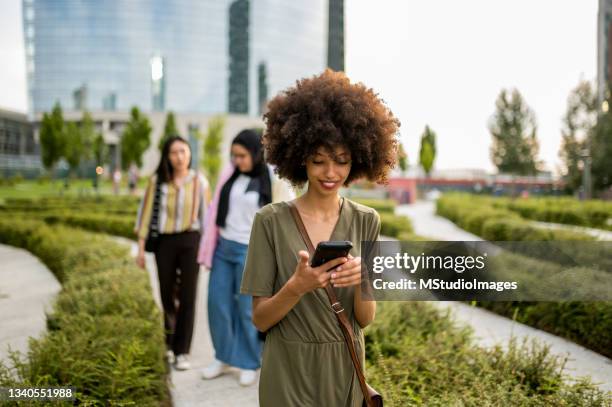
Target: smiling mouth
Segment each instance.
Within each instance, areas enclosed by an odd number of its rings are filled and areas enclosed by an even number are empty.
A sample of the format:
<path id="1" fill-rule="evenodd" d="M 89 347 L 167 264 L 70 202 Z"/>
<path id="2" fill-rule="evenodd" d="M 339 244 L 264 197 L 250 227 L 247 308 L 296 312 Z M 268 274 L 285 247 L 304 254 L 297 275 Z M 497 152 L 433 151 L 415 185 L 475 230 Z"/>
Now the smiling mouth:
<path id="1" fill-rule="evenodd" d="M 328 188 L 332 188 L 337 185 L 339 181 L 328 181 L 320 180 L 322 181 L 318 181 L 322 184 L 323 187 Z"/>

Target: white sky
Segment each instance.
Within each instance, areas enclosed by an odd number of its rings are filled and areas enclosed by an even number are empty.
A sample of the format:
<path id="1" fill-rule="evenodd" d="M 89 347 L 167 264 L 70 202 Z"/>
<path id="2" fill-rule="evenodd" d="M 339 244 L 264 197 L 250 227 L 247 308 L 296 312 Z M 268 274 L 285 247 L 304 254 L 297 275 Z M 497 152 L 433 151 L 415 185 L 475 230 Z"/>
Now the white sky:
<path id="1" fill-rule="evenodd" d="M 540 144 L 540 155 L 549 169 L 554 171 L 559 163 L 561 117 L 565 111 L 567 95 L 581 78 L 594 80 L 596 75 L 597 0 L 395 0 L 345 0 L 346 48 L 346 71 L 353 80 L 362 81 L 378 91 L 402 123 L 401 134 L 411 165 L 416 163 L 420 135 L 427 123 L 437 134 L 437 156 L 434 167 L 439 169 L 462 168 L 480 168 L 492 170 L 489 155 L 491 140 L 486 124 L 494 111 L 494 101 L 502 88 L 517 87 L 536 114 Z M 0 107 L 26 111 L 26 86 L 20 0 L 0 0 Z"/>

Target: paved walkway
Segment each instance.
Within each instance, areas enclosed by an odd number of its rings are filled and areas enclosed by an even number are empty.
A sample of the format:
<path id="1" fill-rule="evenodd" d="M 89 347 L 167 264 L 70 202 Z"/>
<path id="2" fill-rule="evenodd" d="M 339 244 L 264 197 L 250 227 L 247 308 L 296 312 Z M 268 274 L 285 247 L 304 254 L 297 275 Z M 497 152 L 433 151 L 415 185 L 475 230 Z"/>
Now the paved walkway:
<path id="1" fill-rule="evenodd" d="M 450 308 L 457 322 L 472 327 L 478 344 L 485 347 L 500 344 L 506 346 L 511 337 L 515 337 L 520 342 L 524 338 L 535 338 L 539 341 L 550 345 L 551 353 L 568 357 L 566 368 L 567 373 L 574 377 L 589 376 L 604 390 L 612 391 L 612 360 L 567 340 L 511 320 L 483 309 L 475 307 L 459 302 L 444 301 L 431 303 L 442 308 Z M 478 237 L 461 229 L 446 218 L 435 215 L 435 202 L 427 201 L 419 201 L 412 205 L 401 205 L 396 208 L 396 213 L 407 216 L 411 219 L 416 234 L 429 237 L 433 239 L 454 241 L 469 240 L 483 240 Z"/>
<path id="2" fill-rule="evenodd" d="M 410 205 L 398 205 L 395 211 L 397 215 L 403 215 L 409 217 L 412 223 L 415 234 L 433 239 L 451 241 L 483 241 L 480 237 L 461 229 L 448 219 L 435 215 L 435 202 L 431 201 L 418 201 L 414 204 Z"/>
<path id="3" fill-rule="evenodd" d="M 172 384 L 170 388 L 174 407 L 204 406 L 253 407 L 258 406 L 258 384 L 248 387 L 243 387 L 238 384 L 238 371 L 234 370 L 230 373 L 211 380 L 201 380 L 199 370 L 214 360 L 214 352 L 209 332 L 207 314 L 207 295 L 209 275 L 205 268 L 201 268 L 198 285 L 198 291 L 196 307 L 196 318 L 190 356 L 192 369 L 187 371 L 178 371 L 173 368 L 170 375 Z M 150 278 L 155 300 L 161 308 L 161 304 L 155 259 L 152 254 L 146 253 L 146 265 Z M 133 257 L 137 252 L 137 244 L 131 240 L 115 237 L 117 241 L 130 245 Z"/>
<path id="4" fill-rule="evenodd" d="M 2 265 L 0 269 L 0 319 L 1 323 L 0 336 L 0 360 L 7 362 L 9 348 L 27 354 L 29 337 L 38 337 L 46 331 L 46 317 L 45 312 L 51 311 L 52 302 L 62 287 L 55 277 L 40 260 L 25 250 L 5 245 L 0 245 L 0 261 Z"/>

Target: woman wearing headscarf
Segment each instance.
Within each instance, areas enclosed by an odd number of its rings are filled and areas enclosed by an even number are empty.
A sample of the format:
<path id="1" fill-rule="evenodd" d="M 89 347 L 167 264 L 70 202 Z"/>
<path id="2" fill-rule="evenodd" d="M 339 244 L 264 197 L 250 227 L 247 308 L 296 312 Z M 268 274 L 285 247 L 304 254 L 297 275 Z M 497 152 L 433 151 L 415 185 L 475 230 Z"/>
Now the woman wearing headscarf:
<path id="1" fill-rule="evenodd" d="M 269 203 L 294 199 L 295 195 L 288 183 L 280 180 L 276 177 L 272 168 L 265 163 L 260 135 L 255 130 L 243 130 L 233 139 L 231 147 L 231 164 L 222 172 L 210 207 L 208 211 L 205 232 L 199 249 L 198 262 L 211 271 L 208 289 L 208 306 L 209 326 L 216 357 L 212 364 L 202 370 L 202 378 L 212 379 L 228 371 L 230 365 L 240 369 L 240 385 L 248 386 L 255 383 L 261 359 L 261 344 L 257 330 L 252 322 L 252 301 L 251 296 L 240 294 L 242 276 L 253 220 L 257 211 Z"/>

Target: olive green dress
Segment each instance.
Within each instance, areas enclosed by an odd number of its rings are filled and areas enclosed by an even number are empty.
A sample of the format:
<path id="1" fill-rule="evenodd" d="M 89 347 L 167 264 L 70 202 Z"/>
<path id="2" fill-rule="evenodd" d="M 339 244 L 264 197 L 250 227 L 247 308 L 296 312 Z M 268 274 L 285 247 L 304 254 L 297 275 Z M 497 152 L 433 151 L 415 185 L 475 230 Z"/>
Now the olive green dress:
<path id="1" fill-rule="evenodd" d="M 321 288 L 304 295 L 284 318 L 268 330 L 264 346 L 259 388 L 259 402 L 262 407 L 288 406 L 326 406 L 335 407 L 362 406 L 363 397 L 351 358 L 335 315 L 331 309 L 325 290 Z M 241 293 L 256 296 L 273 296 L 288 280 L 294 272 L 299 258 L 298 251 L 307 249 L 295 224 L 287 201 L 267 205 L 258 211 L 254 219 L 241 287 Z M 377 241 L 380 230 L 380 218 L 375 210 L 343 198 L 340 214 L 330 240 L 351 240 L 354 246 L 351 253 L 355 257 L 360 256 L 361 240 Z M 353 314 L 353 302 L 355 286 L 334 289 L 355 332 L 356 348 L 363 367 L 365 362 L 363 333 Z"/>

